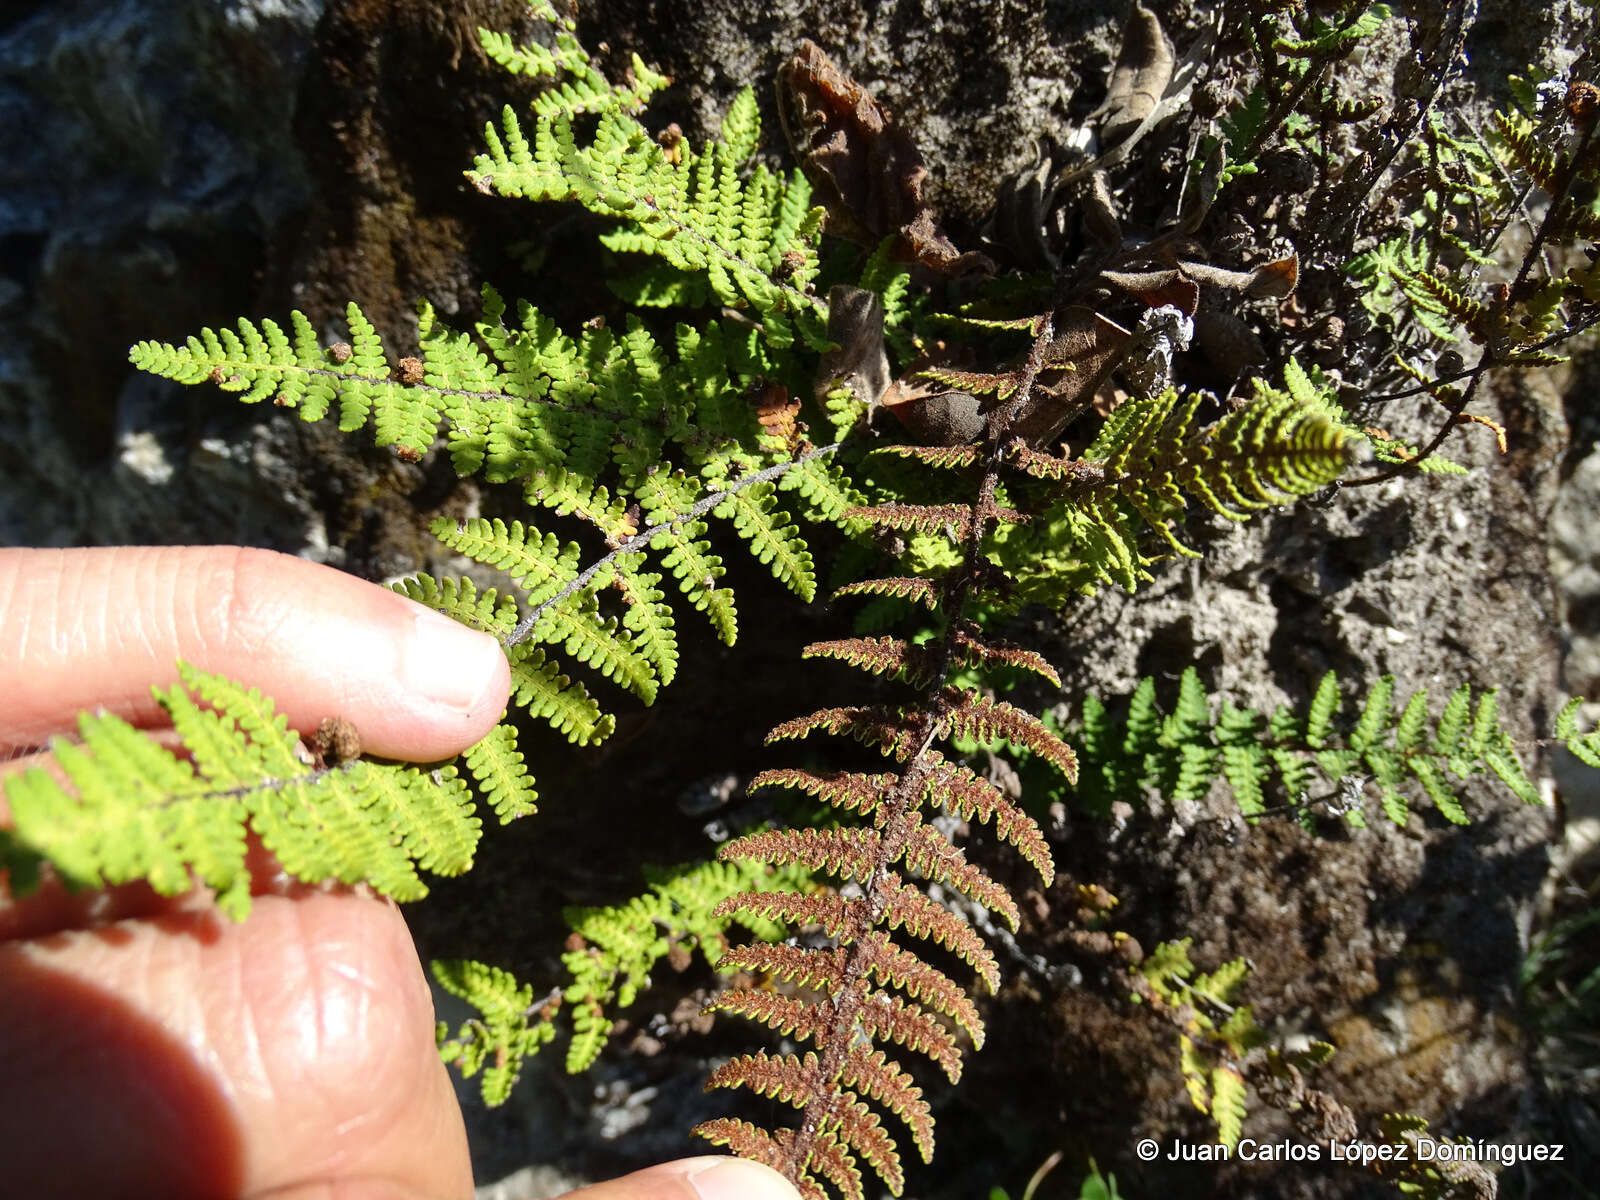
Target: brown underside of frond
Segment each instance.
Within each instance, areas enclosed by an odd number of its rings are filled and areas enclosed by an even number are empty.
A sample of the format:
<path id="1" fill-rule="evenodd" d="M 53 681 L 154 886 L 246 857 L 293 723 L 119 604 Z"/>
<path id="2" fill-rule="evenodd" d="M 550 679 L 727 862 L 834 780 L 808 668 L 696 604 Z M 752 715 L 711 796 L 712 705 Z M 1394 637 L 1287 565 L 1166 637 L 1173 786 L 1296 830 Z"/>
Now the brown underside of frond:
<path id="1" fill-rule="evenodd" d="M 1003 739 L 1015 746 L 1025 748 L 1054 767 L 1071 783 L 1076 783 L 1078 770 L 1076 757 L 1072 749 L 1037 718 L 1005 702 L 962 689 L 949 689 L 945 694 L 950 706 L 943 722 L 944 736 L 957 736 L 981 742 Z"/>
<path id="2" fill-rule="evenodd" d="M 934 468 L 949 469 L 969 468 L 979 464 L 980 449 L 977 445 L 931 446 L 908 444 L 901 444 L 880 448 L 876 453 L 888 454 L 917 461 Z"/>
<path id="3" fill-rule="evenodd" d="M 1024 522 L 1029 516 L 996 502 L 999 457 L 980 446 L 890 446 L 884 451 L 934 468 L 983 468 L 971 504 L 888 503 L 846 509 L 842 516 L 868 525 L 952 540 L 961 561 L 944 579 L 889 577 L 849 584 L 836 595 L 879 595 L 950 609 L 944 627 L 926 647 L 889 635 L 835 639 L 807 645 L 804 656 L 839 660 L 877 675 L 896 675 L 934 691 L 919 705 L 830 707 L 780 724 L 767 735 L 770 743 L 827 731 L 876 747 L 901 766 L 900 774 L 814 773 L 802 770 L 763 771 L 751 787 L 793 787 L 841 808 L 871 815 L 871 827 L 758 831 L 727 844 L 721 857 L 775 864 L 797 864 L 847 880 L 843 894 L 748 893 L 726 898 L 714 911 L 719 917 L 748 913 L 798 927 L 821 926 L 835 946 L 751 945 L 726 952 L 721 965 L 762 975 L 764 986 L 735 989 L 714 999 L 710 1009 L 738 1013 L 816 1045 L 803 1056 L 756 1054 L 733 1060 L 713 1073 L 711 1086 L 744 1086 L 802 1109 L 799 1127 L 756 1145 L 757 1154 L 786 1151 L 785 1174 L 806 1184 L 822 1178 L 850 1200 L 864 1200 L 858 1158 L 875 1169 L 895 1196 L 903 1189 L 902 1159 L 869 1100 L 904 1120 L 925 1160 L 933 1151 L 932 1110 L 909 1075 L 870 1042 L 888 1040 L 928 1056 L 956 1083 L 967 1038 L 980 1045 L 985 1031 L 970 992 L 900 942 L 926 938 L 971 967 L 992 993 L 1000 985 L 999 965 L 975 925 L 899 876 L 893 866 L 974 899 L 1018 927 L 1019 909 L 1007 889 L 921 818 L 926 799 L 968 818 L 984 818 L 1049 880 L 1054 871 L 1039 827 L 1000 790 L 932 748 L 937 739 L 1006 740 L 1050 763 L 1070 780 L 1078 774 L 1074 752 L 1037 719 L 1007 704 L 947 684 L 953 667 L 1028 669 L 1059 688 L 1059 674 L 1030 649 L 986 637 L 967 607 L 976 600 L 1007 597 L 1013 588 L 1004 570 L 982 554 L 983 539 L 998 524 Z M 1052 339 L 1051 316 L 1045 315 L 1025 364 L 1006 377 L 957 374 L 971 389 L 1027 395 L 1043 368 Z M 1070 481 L 1096 469 L 1049 458 L 1018 444 L 1005 451 L 1015 464 L 1044 480 Z M 1004 446 L 1016 405 L 991 408 L 991 446 Z M 794 981 L 799 995 L 768 990 L 770 979 Z"/>
<path id="4" fill-rule="evenodd" d="M 1005 641 L 980 639 L 974 629 L 954 629 L 951 634 L 958 656 L 968 664 L 991 668 L 1003 666 L 1026 670 L 1040 676 L 1057 688 L 1061 686 L 1060 678 L 1054 667 L 1038 653 Z"/>
<path id="5" fill-rule="evenodd" d="M 844 662 L 875 675 L 900 675 L 915 686 L 925 686 L 932 682 L 936 664 L 934 656 L 927 647 L 912 645 L 903 639 L 891 637 L 859 637 L 810 643 L 802 649 L 802 658 L 829 658 Z"/>
<path id="6" fill-rule="evenodd" d="M 919 1006 L 881 992 L 873 993 L 861 1010 L 860 1021 L 865 1032 L 874 1039 L 886 1038 L 929 1057 L 940 1066 L 951 1083 L 959 1082 L 962 1067 L 960 1051 L 951 1035 L 939 1021 Z"/>
<path id="7" fill-rule="evenodd" d="M 856 941 L 866 930 L 865 902 L 858 898 L 848 899 L 835 893 L 745 892 L 725 897 L 713 910 L 713 916 L 723 917 L 745 912 L 795 925 L 819 925 L 831 936 L 846 942 Z"/>
<path id="8" fill-rule="evenodd" d="M 940 586 L 937 580 L 915 577 L 884 577 L 856 582 L 841 587 L 832 594 L 835 600 L 849 596 L 872 595 L 891 597 L 921 604 L 930 609 L 937 608 L 941 595 Z"/>
<path id="9" fill-rule="evenodd" d="M 750 791 L 768 787 L 784 787 L 801 791 L 832 806 L 865 814 L 876 809 L 884 796 L 901 778 L 893 773 L 867 774 L 838 771 L 818 774 L 800 769 L 787 768 L 761 771 L 749 784 Z"/>
<path id="10" fill-rule="evenodd" d="M 846 519 L 859 519 L 872 524 L 905 532 L 918 532 L 931 535 L 943 532 L 956 539 L 964 539 L 970 526 L 971 507 L 963 504 L 921 505 L 898 503 L 887 503 L 879 505 L 847 508 L 843 514 Z"/>
<path id="11" fill-rule="evenodd" d="M 949 1018 L 970 1037 L 976 1049 L 985 1041 L 985 1026 L 966 990 L 915 954 L 893 942 L 883 930 L 871 930 L 861 940 L 861 946 L 869 948 L 867 969 L 881 987 L 897 987 L 914 1001 Z M 747 970 L 794 982 L 798 986 L 836 996 L 843 984 L 845 963 L 844 947 L 814 948 L 772 943 L 754 943 L 729 949 L 719 960 L 719 968 Z"/>
<path id="12" fill-rule="evenodd" d="M 697 1125 L 692 1132 L 715 1145 L 725 1146 L 738 1156 L 762 1163 L 780 1172 L 785 1171 L 790 1155 L 789 1150 L 794 1138 L 794 1130 L 781 1130 L 774 1135 L 748 1122 L 730 1118 L 717 1118 Z M 803 1200 L 828 1200 L 825 1191 L 813 1180 L 802 1178 L 797 1184 Z"/>
<path id="13" fill-rule="evenodd" d="M 934 828 L 924 825 L 915 830 L 908 841 L 902 860 L 909 871 L 959 890 L 987 908 L 1003 916 L 1013 930 L 1018 929 L 1020 917 L 1016 904 L 1008 891 L 979 866 L 968 861 L 964 853 Z"/>
<path id="14" fill-rule="evenodd" d="M 726 950 L 718 961 L 718 969 L 740 969 L 794 982 L 801 987 L 832 994 L 840 989 L 844 976 L 844 951 L 842 947 L 812 948 L 776 943 L 751 943 Z"/>
<path id="15" fill-rule="evenodd" d="M 810 1157 L 805 1169 L 820 1174 L 836 1187 L 849 1200 L 864 1200 L 863 1179 L 853 1157 L 828 1132 L 819 1132 L 812 1143 Z"/>
<path id="16" fill-rule="evenodd" d="M 967 820 L 992 821 L 997 835 L 1017 848 L 1018 852 L 1036 869 L 1047 886 L 1054 880 L 1053 859 L 1042 832 L 1033 818 L 1019 808 L 994 785 L 963 765 L 940 761 L 927 774 L 926 796 L 929 801 Z"/>
<path id="17" fill-rule="evenodd" d="M 785 1036 L 792 1035 L 802 1039 L 814 1038 L 827 1025 L 827 1013 L 797 996 L 746 989 L 733 989 L 716 995 L 707 1005 L 706 1012 L 726 1011 L 763 1023 Z"/>
<path id="18" fill-rule="evenodd" d="M 948 1017 L 971 1038 L 976 1049 L 982 1046 L 985 1036 L 985 1028 L 975 1005 L 962 987 L 912 952 L 896 944 L 882 930 L 872 930 L 862 940 L 862 944 L 874 947 L 868 963 L 870 971 L 880 985 L 897 987 L 927 1007 Z"/>
<path id="19" fill-rule="evenodd" d="M 794 1053 L 778 1056 L 757 1052 L 733 1058 L 711 1072 L 704 1087 L 707 1091 L 727 1087 L 746 1087 L 765 1097 L 789 1101 L 808 1092 L 813 1084 L 819 1061 L 813 1052 L 807 1052 L 804 1063 Z"/>
<path id="20" fill-rule="evenodd" d="M 911 742 L 907 727 L 910 722 L 906 716 L 884 706 L 849 706 L 821 710 L 780 724 L 772 729 L 765 740 L 768 745 L 781 740 L 802 738 L 818 731 L 847 735 L 864 744 L 878 747 L 887 755 L 904 762 L 917 749 Z"/>
<path id="21" fill-rule="evenodd" d="M 844 878 L 866 879 L 880 862 L 882 839 L 876 831 L 862 828 L 841 828 L 822 830 L 811 828 L 761 830 L 730 841 L 719 849 L 719 859 L 745 859 L 777 865 L 799 864 Z"/>
<path id="22" fill-rule="evenodd" d="M 883 1180 L 893 1196 L 901 1196 L 904 1186 L 904 1173 L 898 1152 L 879 1118 L 852 1092 L 843 1089 L 835 1106 L 836 1136 L 874 1169 Z"/>
<path id="23" fill-rule="evenodd" d="M 882 1050 L 858 1046 L 852 1049 L 841 1068 L 839 1079 L 843 1085 L 874 1100 L 893 1113 L 905 1123 L 924 1162 L 931 1162 L 934 1146 L 933 1120 L 930 1106 L 910 1076 L 889 1060 Z"/>
<path id="24" fill-rule="evenodd" d="M 738 1057 L 711 1072 L 705 1090 L 723 1087 L 746 1087 L 761 1095 L 803 1108 L 815 1089 L 821 1062 L 813 1052 L 807 1052 L 804 1061 L 792 1054 L 776 1056 L 760 1053 Z M 904 1175 L 897 1150 L 876 1114 L 870 1111 L 853 1091 L 840 1090 L 833 1112 L 833 1135 L 871 1165 L 884 1180 L 893 1195 L 900 1196 L 904 1183 Z"/>
<path id="25" fill-rule="evenodd" d="M 1104 481 L 1104 464 L 1056 456 L 1032 449 L 1020 441 L 1011 443 L 1009 450 L 1009 462 L 1032 477 L 1049 481 L 1064 481 L 1093 483 Z"/>
<path id="26" fill-rule="evenodd" d="M 914 936 L 932 940 L 960 957 L 977 971 L 993 993 L 1000 985 L 998 964 L 985 942 L 973 927 L 950 910 L 930 898 L 916 887 L 903 883 L 894 872 L 885 872 L 883 890 L 888 897 L 883 919 L 892 930 L 903 925 Z"/>

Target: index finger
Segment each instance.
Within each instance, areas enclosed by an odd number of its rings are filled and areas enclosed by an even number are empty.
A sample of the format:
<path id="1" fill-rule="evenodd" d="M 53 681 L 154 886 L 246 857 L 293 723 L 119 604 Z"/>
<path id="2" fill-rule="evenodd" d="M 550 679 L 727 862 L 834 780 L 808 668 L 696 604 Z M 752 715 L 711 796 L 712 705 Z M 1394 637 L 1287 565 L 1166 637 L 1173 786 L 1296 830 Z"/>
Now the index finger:
<path id="1" fill-rule="evenodd" d="M 0 549 L 0 738 L 0 751 L 27 749 L 70 727 L 77 711 L 100 708 L 147 727 L 162 722 L 149 688 L 175 682 L 178 658 L 257 688 L 273 699 L 294 728 L 309 731 L 327 716 L 341 716 L 356 726 L 365 751 L 388 757 L 430 762 L 457 753 L 487 733 L 505 707 L 509 689 L 509 667 L 497 641 L 396 594 L 324 566 L 269 551 L 226 547 L 140 547 L 55 550 Z"/>

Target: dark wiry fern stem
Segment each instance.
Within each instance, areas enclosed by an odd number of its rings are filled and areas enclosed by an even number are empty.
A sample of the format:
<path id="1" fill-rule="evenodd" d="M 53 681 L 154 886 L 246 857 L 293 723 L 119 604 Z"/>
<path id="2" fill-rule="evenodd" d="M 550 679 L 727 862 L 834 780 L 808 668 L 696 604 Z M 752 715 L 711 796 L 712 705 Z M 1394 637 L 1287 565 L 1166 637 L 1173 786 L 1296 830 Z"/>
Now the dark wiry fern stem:
<path id="1" fill-rule="evenodd" d="M 981 576 L 980 565 L 982 540 L 993 519 L 995 491 L 1010 424 L 1027 403 L 1053 336 L 1053 321 L 1045 316 L 1010 402 L 992 418 L 984 472 L 970 509 L 962 567 L 949 578 L 944 589 L 945 631 L 939 638 L 934 675 L 920 719 L 910 740 L 916 746 L 898 782 L 882 800 L 883 828 L 876 864 L 861 886 L 867 905 L 860 935 L 844 948 L 841 983 L 827 1003 L 832 1010 L 816 1040 L 823 1054 L 811 1081 L 813 1094 L 805 1106 L 782 1173 L 798 1186 L 823 1123 L 838 1119 L 841 1095 L 832 1082 L 838 1077 L 853 1043 L 855 1031 L 870 991 L 870 976 L 879 949 L 865 934 L 883 920 L 899 881 L 891 869 L 919 825 L 916 816 L 932 765 L 929 753 L 942 725 L 951 712 L 952 700 L 946 686 L 955 647 L 951 632 Z"/>
<path id="2" fill-rule="evenodd" d="M 1596 125 L 1590 124 L 1581 129 L 1577 145 L 1563 163 L 1545 215 L 1525 252 L 1514 280 L 1499 303 L 1506 309 L 1510 308 L 1550 239 L 1565 203 L 1578 179 L 1580 163 L 1596 132 Z M 1471 368 L 1468 385 L 1454 401 L 1447 406 L 1447 418 L 1426 445 L 1415 455 L 1405 461 L 1360 479 L 1344 481 L 1342 486 L 1366 486 L 1381 483 L 1401 474 L 1415 470 L 1442 446 L 1474 397 L 1487 371 L 1498 356 L 1498 348 L 1492 343 L 1486 346 L 1477 363 Z"/>

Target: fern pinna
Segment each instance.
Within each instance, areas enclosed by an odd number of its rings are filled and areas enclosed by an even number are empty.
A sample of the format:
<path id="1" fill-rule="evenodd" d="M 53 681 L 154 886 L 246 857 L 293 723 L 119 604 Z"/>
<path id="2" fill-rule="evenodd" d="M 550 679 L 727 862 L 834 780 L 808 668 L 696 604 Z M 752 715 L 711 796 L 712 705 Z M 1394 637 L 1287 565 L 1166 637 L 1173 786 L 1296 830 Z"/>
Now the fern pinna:
<path id="1" fill-rule="evenodd" d="M 27 896 L 38 884 L 43 860 L 71 887 L 99 887 L 145 879 L 157 893 L 178 896 L 198 883 L 215 889 L 219 909 L 242 921 L 251 907 L 251 873 L 247 864 L 247 831 L 253 833 L 288 873 L 304 881 L 363 882 L 398 900 L 416 900 L 427 893 L 417 869 L 453 876 L 469 868 L 482 830 L 465 777 L 450 764 L 433 770 L 361 760 L 333 762 L 304 745 L 261 692 L 180 663 L 180 684 L 153 690 L 188 754 L 183 759 L 113 714 L 81 714 L 78 742 L 55 738 L 50 750 L 61 777 L 38 765 L 5 780 L 13 827 L 0 833 L 0 867 L 14 896 Z M 464 766 L 503 821 L 523 814 L 530 803 L 521 757 L 497 730 L 466 755 Z"/>
<path id="2" fill-rule="evenodd" d="M 932 1157 L 932 1111 L 908 1073 L 871 1042 L 893 1042 L 930 1057 L 953 1082 L 960 1076 L 962 1051 L 950 1025 L 980 1045 L 984 1028 L 966 987 L 890 937 L 895 929 L 935 943 L 996 990 L 999 966 L 973 925 L 901 877 L 898 867 L 963 894 L 1018 924 L 1018 912 L 1006 889 L 922 818 L 925 803 L 994 826 L 1048 881 L 1054 876 L 1050 853 L 1038 825 L 991 782 L 938 751 L 936 743 L 956 736 L 1000 737 L 1028 749 L 1072 780 L 1077 773 L 1073 751 L 1028 713 L 946 682 L 955 664 L 968 658 L 1031 668 L 1059 686 L 1054 670 L 1032 653 L 986 639 L 965 610 L 993 585 L 985 547 L 994 525 L 1023 518 L 995 501 L 1005 430 L 1030 394 L 1051 338 L 1051 320 L 1044 318 L 1009 404 L 998 415 L 976 496 L 967 506 L 893 503 L 856 508 L 849 515 L 883 528 L 946 528 L 961 553 L 961 565 L 940 579 L 882 578 L 847 590 L 933 598 L 946 623 L 930 645 L 916 648 L 898 639 L 854 639 L 811 647 L 811 653 L 836 658 L 868 671 L 929 681 L 922 699 L 904 707 L 866 706 L 824 709 L 775 727 L 768 741 L 795 739 L 822 732 L 846 735 L 878 750 L 895 765 L 882 774 L 772 770 L 757 776 L 752 786 L 794 788 L 870 821 L 870 825 L 824 830 L 769 830 L 746 835 L 723 846 L 722 856 L 776 864 L 800 864 L 850 882 L 841 891 L 815 896 L 753 891 L 728 898 L 719 911 L 756 914 L 801 926 L 821 926 L 834 945 L 816 948 L 790 944 L 735 948 L 722 962 L 794 982 L 803 992 L 738 988 L 725 992 L 711 1007 L 756 1019 L 814 1045 L 805 1055 L 756 1053 L 733 1059 L 712 1073 L 708 1087 L 747 1087 L 800 1108 L 799 1126 L 773 1133 L 738 1119 L 716 1119 L 696 1127 L 700 1136 L 781 1170 L 808 1197 L 824 1197 L 823 1179 L 852 1200 L 865 1196 L 858 1157 L 874 1169 L 897 1196 L 905 1183 L 899 1152 L 868 1100 L 888 1109 L 906 1125 L 923 1159 Z"/>
<path id="3" fill-rule="evenodd" d="M 1394 676 L 1382 676 L 1367 695 L 1354 719 L 1338 723 L 1341 700 L 1337 675 L 1325 673 L 1301 714 L 1286 705 L 1267 715 L 1233 705 L 1225 696 L 1215 717 L 1196 668 L 1184 669 L 1170 713 L 1160 709 L 1155 678 L 1146 676 L 1129 698 L 1125 715 L 1114 721 L 1099 697 L 1085 696 L 1081 717 L 1073 728 L 1082 753 L 1082 780 L 1074 790 L 1080 805 L 1103 817 L 1116 800 L 1137 797 L 1147 786 L 1175 805 L 1199 802 L 1220 777 L 1247 818 L 1281 810 L 1268 807 L 1269 790 L 1276 788 L 1289 811 L 1312 821 L 1312 784 L 1318 780 L 1334 789 L 1318 797 L 1355 826 L 1365 826 L 1365 788 L 1370 781 L 1384 815 L 1400 826 L 1408 824 L 1414 800 L 1401 789 L 1419 790 L 1445 819 L 1460 826 L 1470 823 L 1458 787 L 1478 775 L 1493 774 L 1523 803 L 1541 803 L 1510 734 L 1500 725 L 1496 688 L 1476 695 L 1466 683 L 1454 690 L 1437 718 L 1430 718 L 1427 690 L 1418 690 L 1397 706 Z M 1577 732 L 1574 705 L 1567 706 L 1556 737 L 1584 762 L 1592 755 L 1593 735 Z"/>

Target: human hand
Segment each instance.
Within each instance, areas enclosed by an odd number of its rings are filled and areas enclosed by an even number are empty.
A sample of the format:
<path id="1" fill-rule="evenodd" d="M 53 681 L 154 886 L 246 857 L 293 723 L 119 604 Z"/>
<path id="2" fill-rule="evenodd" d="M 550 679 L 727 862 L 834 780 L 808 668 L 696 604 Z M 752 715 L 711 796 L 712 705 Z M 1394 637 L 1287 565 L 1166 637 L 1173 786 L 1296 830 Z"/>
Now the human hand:
<path id="1" fill-rule="evenodd" d="M 165 899 L 138 885 L 75 897 L 52 887 L 17 903 L 0 887 L 0 1178 L 14 1195 L 34 1197 L 273 1197 L 277 1200 L 379 1200 L 470 1195 L 471 1177 L 462 1118 L 434 1044 L 432 1002 L 411 939 L 395 905 L 365 893 L 259 881 L 252 914 L 242 925 L 221 916 L 201 892 Z M 21 753 L 70 728 L 77 710 L 100 707 L 150 729 L 163 717 L 149 686 L 174 682 L 176 658 L 261 688 L 301 731 L 334 714 L 354 722 L 369 753 L 430 762 L 461 750 L 491 729 L 507 701 L 509 668 L 494 640 L 348 575 L 270 552 L 218 547 L 62 551 L 0 550 L 0 753 Z M 577 1200 L 793 1200 L 794 1191 L 764 1167 L 729 1159 L 699 1158 L 661 1166 L 574 1194 Z"/>

